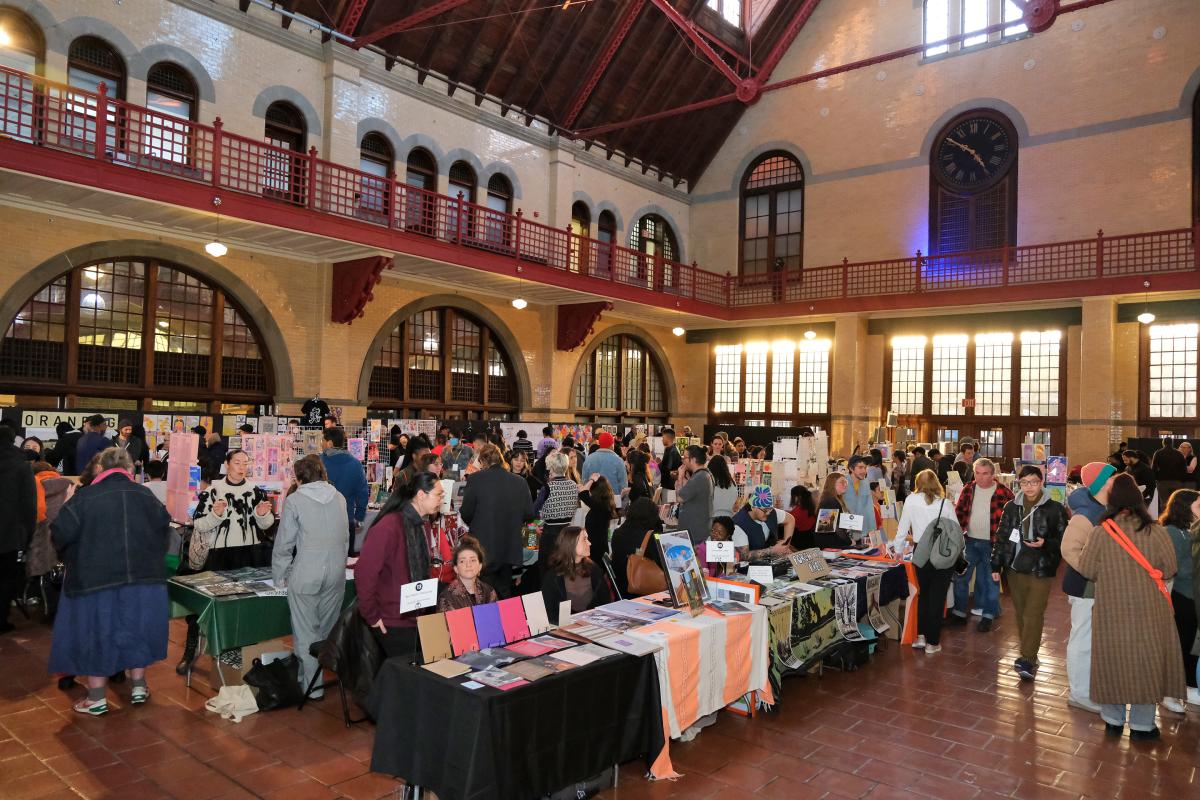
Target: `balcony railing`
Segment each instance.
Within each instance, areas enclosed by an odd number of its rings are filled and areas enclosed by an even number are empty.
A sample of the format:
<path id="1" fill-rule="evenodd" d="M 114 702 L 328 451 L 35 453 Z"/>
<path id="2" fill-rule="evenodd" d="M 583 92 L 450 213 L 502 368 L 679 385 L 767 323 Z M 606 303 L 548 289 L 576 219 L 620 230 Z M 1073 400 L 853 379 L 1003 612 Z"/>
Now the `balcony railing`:
<path id="1" fill-rule="evenodd" d="M 781 304 L 925 294 L 934 305 L 938 293 L 960 290 L 993 289 L 1196 270 L 1195 230 L 1183 229 L 979 251 L 832 265 L 751 276 L 724 275 L 528 220 L 519 210 L 515 215 L 425 190 L 318 158 L 315 147 L 305 154 L 225 131 L 219 118 L 209 126 L 108 97 L 103 83 L 95 94 L 7 68 L 0 68 L 0 137 L 272 201 L 389 229 L 403 236 L 420 236 L 522 262 L 536 264 L 585 278 L 588 290 L 604 294 L 607 285 L 616 284 L 657 292 L 665 302 L 683 299 L 725 308 L 777 308 Z"/>

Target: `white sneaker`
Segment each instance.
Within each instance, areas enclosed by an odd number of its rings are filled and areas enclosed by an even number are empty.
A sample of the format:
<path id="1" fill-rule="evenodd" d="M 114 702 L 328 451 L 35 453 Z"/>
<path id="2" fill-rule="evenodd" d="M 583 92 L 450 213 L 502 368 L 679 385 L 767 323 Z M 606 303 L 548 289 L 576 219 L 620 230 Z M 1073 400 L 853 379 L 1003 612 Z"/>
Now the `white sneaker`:
<path id="1" fill-rule="evenodd" d="M 913 649 L 924 649 L 926 646 L 926 637 L 923 635 L 919 635 L 914 641 L 911 645 Z"/>
<path id="2" fill-rule="evenodd" d="M 1084 699 L 1069 695 L 1068 698 L 1068 705 L 1079 709 L 1098 714 L 1100 711 L 1100 706 L 1089 699 Z"/>
<path id="3" fill-rule="evenodd" d="M 925 645 L 924 652 L 929 655 L 938 653 L 942 651 L 942 647 L 939 645 Z"/>
<path id="4" fill-rule="evenodd" d="M 975 616 L 982 616 L 983 612 L 981 608 L 972 608 L 970 613 Z"/>
<path id="5" fill-rule="evenodd" d="M 1160 704 L 1167 710 L 1177 714 L 1186 714 L 1186 707 L 1181 699 L 1173 698 L 1164 698 Z"/>

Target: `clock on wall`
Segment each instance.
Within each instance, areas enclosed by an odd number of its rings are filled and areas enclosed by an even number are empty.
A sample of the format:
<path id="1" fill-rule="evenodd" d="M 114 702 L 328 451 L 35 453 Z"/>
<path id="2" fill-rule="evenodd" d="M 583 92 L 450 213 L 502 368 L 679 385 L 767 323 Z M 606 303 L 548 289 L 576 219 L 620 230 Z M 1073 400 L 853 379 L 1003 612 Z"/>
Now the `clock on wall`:
<path id="1" fill-rule="evenodd" d="M 990 116 L 965 117 L 952 127 L 935 143 L 933 171 L 940 183 L 953 190 L 973 192 L 988 188 L 1006 175 L 1015 160 L 1016 150 L 1012 135 L 1007 127 Z"/>

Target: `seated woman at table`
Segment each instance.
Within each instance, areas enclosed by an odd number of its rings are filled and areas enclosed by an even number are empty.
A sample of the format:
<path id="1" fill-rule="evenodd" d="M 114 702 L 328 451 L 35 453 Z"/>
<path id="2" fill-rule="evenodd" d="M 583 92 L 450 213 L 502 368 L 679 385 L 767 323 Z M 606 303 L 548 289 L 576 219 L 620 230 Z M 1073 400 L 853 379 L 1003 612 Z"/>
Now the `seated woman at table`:
<path id="1" fill-rule="evenodd" d="M 454 549 L 451 561 L 456 578 L 443 589 L 438 599 L 437 610 L 441 612 L 494 602 L 498 599 L 495 590 L 479 578 L 484 566 L 485 556 L 482 547 L 474 537 L 465 536 Z"/>
<path id="2" fill-rule="evenodd" d="M 612 596 L 602 567 L 589 559 L 590 544 L 582 528 L 577 526 L 568 526 L 560 532 L 555 543 L 555 548 L 549 559 L 549 569 L 544 575 L 542 581 L 542 592 L 550 622 L 559 623 L 559 603 L 570 600 L 572 614 L 579 613 L 613 601 Z"/>
<path id="3" fill-rule="evenodd" d="M 345 499 L 329 481 L 320 456 L 310 454 L 294 462 L 295 484 L 289 489 L 273 551 L 272 570 L 276 588 L 286 588 L 294 641 L 293 649 L 302 664 L 298 680 L 305 689 L 320 669 L 316 658 L 309 653 L 311 645 L 326 638 L 339 618 L 345 594 L 345 567 L 348 536 Z M 323 697 L 323 690 L 316 690 L 312 697 Z"/>
<path id="4" fill-rule="evenodd" d="M 735 565 L 731 562 L 710 562 L 707 555 L 708 543 L 734 540 L 735 523 L 730 516 L 715 516 L 713 520 L 708 539 L 695 545 L 695 549 L 697 560 L 706 574 L 712 577 L 718 577 L 731 571 Z M 748 545 L 738 546 L 735 540 L 735 560 L 740 561 L 745 559 L 748 553 Z"/>
<path id="5" fill-rule="evenodd" d="M 622 597 L 630 597 L 627 583 L 627 559 L 640 547 L 648 531 L 659 533 L 663 532 L 663 523 L 653 502 L 647 498 L 640 498 L 631 504 L 624 522 L 614 531 L 611 542 L 611 559 L 617 590 Z M 650 542 L 643 555 L 656 563 L 661 563 L 657 546 L 652 536 Z"/>
<path id="6" fill-rule="evenodd" d="M 848 511 L 844 501 L 844 495 L 849 486 L 848 480 L 844 474 L 832 471 L 825 479 L 818 501 L 818 510 L 831 509 L 836 510 L 839 515 Z M 820 548 L 847 548 L 853 546 L 848 531 L 838 528 L 829 532 L 815 532 L 814 537 L 816 546 Z"/>
<path id="7" fill-rule="evenodd" d="M 53 545 L 66 566 L 63 592 L 55 620 L 49 667 L 50 672 L 87 676 L 87 696 L 73 705 L 76 712 L 97 716 L 107 712 L 106 689 L 109 676 L 129 668 L 132 681 L 131 704 L 142 704 L 150 697 L 145 678 L 146 667 L 167 657 L 168 613 L 165 561 L 169 538 L 170 515 L 149 490 L 132 480 L 133 463 L 125 449 L 107 448 L 98 455 L 98 473 L 86 487 L 79 488 L 63 506 L 51 526 Z M 30 500 L 29 518 L 36 514 Z M 11 508 L 8 512 L 15 515 L 23 509 Z"/>
<path id="8" fill-rule="evenodd" d="M 401 586 L 433 576 L 429 541 L 425 534 L 424 517 L 438 513 L 442 505 L 444 492 L 441 482 L 430 472 L 420 472 L 405 486 L 391 495 L 372 523 L 355 567 L 355 579 L 359 614 L 372 629 L 388 657 L 401 657 L 411 661 L 420 652 L 415 618 L 433 608 L 400 613 Z"/>

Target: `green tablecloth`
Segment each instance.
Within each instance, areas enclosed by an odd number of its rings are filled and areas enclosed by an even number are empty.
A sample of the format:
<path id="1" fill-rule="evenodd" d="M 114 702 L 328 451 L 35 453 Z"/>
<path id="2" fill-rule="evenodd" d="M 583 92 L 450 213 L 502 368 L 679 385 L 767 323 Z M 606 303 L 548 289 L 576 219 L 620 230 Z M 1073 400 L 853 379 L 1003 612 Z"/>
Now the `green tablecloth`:
<path id="1" fill-rule="evenodd" d="M 168 587 L 172 618 L 196 614 L 205 642 L 204 651 L 213 656 L 227 650 L 255 644 L 292 633 L 289 608 L 286 596 L 255 596 L 216 598 L 170 579 Z M 349 579 L 346 583 L 343 609 L 355 599 L 355 584 Z"/>

